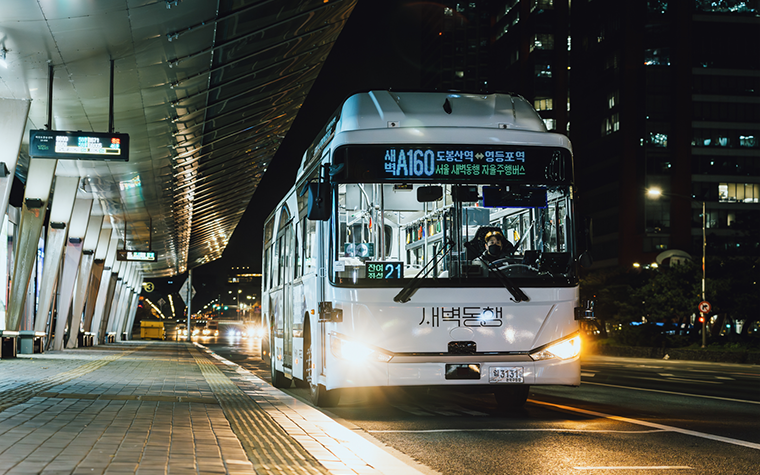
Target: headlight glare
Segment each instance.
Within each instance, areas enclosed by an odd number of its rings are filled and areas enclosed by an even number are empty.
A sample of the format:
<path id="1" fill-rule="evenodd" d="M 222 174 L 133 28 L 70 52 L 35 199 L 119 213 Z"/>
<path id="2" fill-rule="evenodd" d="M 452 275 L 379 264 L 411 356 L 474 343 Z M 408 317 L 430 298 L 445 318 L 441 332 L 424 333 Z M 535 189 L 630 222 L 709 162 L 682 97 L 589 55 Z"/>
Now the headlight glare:
<path id="1" fill-rule="evenodd" d="M 349 361 L 355 364 L 364 362 L 369 360 L 373 360 L 383 362 L 388 362 L 391 358 L 391 356 L 373 349 L 356 341 L 346 340 L 333 335 L 331 339 L 331 351 L 335 357 Z"/>
<path id="2" fill-rule="evenodd" d="M 544 360 L 553 358 L 566 359 L 576 358 L 580 353 L 581 349 L 581 339 L 579 334 L 574 337 L 560 341 L 530 355 L 533 360 L 536 361 Z"/>

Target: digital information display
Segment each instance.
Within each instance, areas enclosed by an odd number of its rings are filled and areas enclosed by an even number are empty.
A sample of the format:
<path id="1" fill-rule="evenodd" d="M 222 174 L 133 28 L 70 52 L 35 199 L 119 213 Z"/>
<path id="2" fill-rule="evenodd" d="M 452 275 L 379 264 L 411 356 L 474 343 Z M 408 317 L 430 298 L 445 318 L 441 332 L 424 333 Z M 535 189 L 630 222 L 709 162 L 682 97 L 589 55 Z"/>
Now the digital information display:
<path id="1" fill-rule="evenodd" d="M 123 250 L 117 250 L 117 261 L 129 261 L 152 262 L 156 262 L 156 251 L 145 251 Z"/>
<path id="2" fill-rule="evenodd" d="M 30 130 L 29 155 L 34 158 L 42 158 L 65 159 L 129 161 L 129 134 L 87 132 L 81 132 L 38 130 Z"/>
<path id="3" fill-rule="evenodd" d="M 341 177 L 346 181 L 370 182 L 393 181 L 411 182 L 450 181 L 491 183 L 504 182 L 569 183 L 571 179 L 570 150 L 553 147 L 519 146 L 449 145 L 405 145 L 399 144 L 345 145 L 334 151 L 334 163 L 346 165 Z"/>
<path id="4" fill-rule="evenodd" d="M 404 266 L 402 262 L 398 261 L 386 261 L 382 262 L 378 261 L 376 262 L 366 262 L 366 277 L 370 279 L 379 280 L 401 279 L 403 276 L 403 270 Z"/>

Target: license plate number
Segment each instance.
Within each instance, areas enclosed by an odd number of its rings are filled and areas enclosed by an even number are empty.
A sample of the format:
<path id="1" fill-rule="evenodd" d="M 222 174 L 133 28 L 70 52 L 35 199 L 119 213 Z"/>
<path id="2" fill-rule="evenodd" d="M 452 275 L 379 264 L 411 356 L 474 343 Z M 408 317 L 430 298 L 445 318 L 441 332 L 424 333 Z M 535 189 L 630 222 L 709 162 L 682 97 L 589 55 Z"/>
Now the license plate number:
<path id="1" fill-rule="evenodd" d="M 524 383 L 523 374 L 523 367 L 491 367 L 489 370 L 489 383 Z"/>

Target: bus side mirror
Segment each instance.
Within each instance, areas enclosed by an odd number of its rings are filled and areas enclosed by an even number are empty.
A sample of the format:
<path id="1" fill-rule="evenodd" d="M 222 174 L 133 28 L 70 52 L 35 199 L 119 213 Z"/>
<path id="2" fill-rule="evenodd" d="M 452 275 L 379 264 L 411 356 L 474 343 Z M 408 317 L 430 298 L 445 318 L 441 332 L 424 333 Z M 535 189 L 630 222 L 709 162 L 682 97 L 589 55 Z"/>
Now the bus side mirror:
<path id="1" fill-rule="evenodd" d="M 331 213 L 330 186 L 328 183 L 322 182 L 314 182 L 307 185 L 308 189 L 307 214 L 308 219 L 315 221 L 327 221 L 330 217 Z"/>
<path id="2" fill-rule="evenodd" d="M 578 262 L 582 268 L 590 268 L 593 264 L 593 259 L 591 255 L 588 251 L 583 251 L 578 258 Z"/>

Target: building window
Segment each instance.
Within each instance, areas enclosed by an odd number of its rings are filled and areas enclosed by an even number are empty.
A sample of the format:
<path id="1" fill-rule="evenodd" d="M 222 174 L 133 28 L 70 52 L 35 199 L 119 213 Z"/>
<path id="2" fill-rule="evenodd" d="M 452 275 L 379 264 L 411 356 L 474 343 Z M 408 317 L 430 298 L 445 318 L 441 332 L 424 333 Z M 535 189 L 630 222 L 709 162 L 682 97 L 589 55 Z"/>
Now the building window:
<path id="1" fill-rule="evenodd" d="M 619 114 L 615 113 L 609 117 L 605 118 L 602 124 L 602 135 L 608 135 L 613 133 L 619 131 L 620 128 L 619 123 Z"/>
<path id="2" fill-rule="evenodd" d="M 730 183 L 720 183 L 718 187 L 720 202 L 732 202 L 755 203 L 760 202 L 760 184 Z"/>
<path id="3" fill-rule="evenodd" d="M 745 0 L 723 0 L 719 1 L 711 0 L 695 0 L 695 7 L 697 11 L 709 12 L 732 13 L 757 13 L 757 9 L 751 6 L 752 2 Z"/>
<path id="4" fill-rule="evenodd" d="M 534 68 L 536 77 L 544 77 L 548 78 L 552 77 L 551 65 L 547 64 L 536 64 Z"/>
<path id="5" fill-rule="evenodd" d="M 553 110 L 553 98 L 538 98 L 534 100 L 534 108 L 537 110 Z"/>
<path id="6" fill-rule="evenodd" d="M 659 65 L 666 66 L 670 66 L 670 48 L 655 48 L 653 49 L 646 49 L 644 56 L 645 65 L 650 66 Z"/>
<path id="7" fill-rule="evenodd" d="M 649 137 L 647 143 L 650 145 L 657 147 L 663 147 L 663 148 L 667 147 L 668 139 L 668 135 L 664 133 L 650 132 Z"/>
<path id="8" fill-rule="evenodd" d="M 554 119 L 549 118 L 547 119 L 543 119 L 543 121 L 545 125 L 548 130 L 555 130 L 556 128 L 556 120 Z"/>
<path id="9" fill-rule="evenodd" d="M 752 148 L 757 147 L 758 143 L 754 135 L 749 135 L 745 136 L 740 134 L 739 139 L 739 143 L 740 147 L 748 147 Z"/>
<path id="10" fill-rule="evenodd" d="M 534 35 L 533 42 L 529 50 L 532 51 L 535 49 L 546 50 L 554 50 L 554 39 L 552 34 L 538 33 Z"/>
<path id="11" fill-rule="evenodd" d="M 619 95 L 618 91 L 616 91 L 608 93 L 608 109 L 612 109 L 618 104 L 619 100 Z"/>

